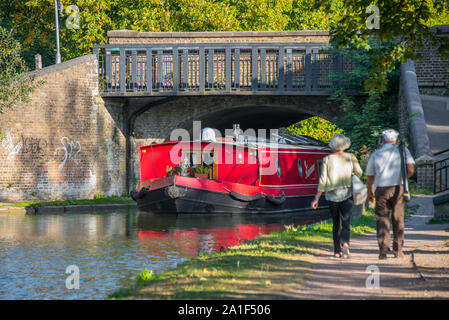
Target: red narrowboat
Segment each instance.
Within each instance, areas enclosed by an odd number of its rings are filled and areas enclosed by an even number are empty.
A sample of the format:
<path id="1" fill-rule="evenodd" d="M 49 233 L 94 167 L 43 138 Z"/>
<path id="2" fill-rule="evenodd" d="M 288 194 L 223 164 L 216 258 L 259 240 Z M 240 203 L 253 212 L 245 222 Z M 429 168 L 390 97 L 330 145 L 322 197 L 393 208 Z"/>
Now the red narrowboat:
<path id="1" fill-rule="evenodd" d="M 140 147 L 140 183 L 137 190 L 131 192 L 132 198 L 136 201 L 140 210 L 157 213 L 236 213 L 246 214 L 292 212 L 310 209 L 310 205 L 317 190 L 322 160 L 331 151 L 324 142 L 305 136 L 285 134 L 277 134 L 264 141 L 252 137 L 237 135 L 233 137 L 221 138 L 209 137 L 207 141 L 203 139 L 199 141 L 167 142 Z M 322 196 L 318 207 L 327 207 L 327 203 Z"/>

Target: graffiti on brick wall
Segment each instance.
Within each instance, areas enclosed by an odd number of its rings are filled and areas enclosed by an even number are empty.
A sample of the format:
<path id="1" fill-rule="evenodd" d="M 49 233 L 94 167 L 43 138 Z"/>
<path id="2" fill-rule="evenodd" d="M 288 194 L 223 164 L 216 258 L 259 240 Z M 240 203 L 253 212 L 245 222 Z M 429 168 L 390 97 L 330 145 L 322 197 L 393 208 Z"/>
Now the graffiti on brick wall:
<path id="1" fill-rule="evenodd" d="M 18 154 L 22 148 L 23 144 L 22 140 L 16 144 L 14 142 L 10 132 L 7 132 L 3 138 L 2 137 L 1 144 L 2 146 L 7 149 L 8 153 L 8 158 L 7 156 L 8 161 L 13 162 Z"/>
<path id="2" fill-rule="evenodd" d="M 70 140 L 68 137 L 62 137 L 60 141 L 61 141 L 62 147 L 59 147 L 55 149 L 55 155 L 60 154 L 62 155 L 62 151 L 63 153 L 63 157 L 58 167 L 61 171 L 64 167 L 68 161 L 73 160 L 77 165 L 79 161 L 77 157 L 78 155 L 81 151 L 81 146 L 79 142 Z"/>
<path id="3" fill-rule="evenodd" d="M 42 155 L 44 151 L 44 149 L 48 144 L 47 140 L 41 138 L 25 137 L 22 135 L 21 139 L 22 141 L 22 153 L 29 154 L 38 155 Z"/>

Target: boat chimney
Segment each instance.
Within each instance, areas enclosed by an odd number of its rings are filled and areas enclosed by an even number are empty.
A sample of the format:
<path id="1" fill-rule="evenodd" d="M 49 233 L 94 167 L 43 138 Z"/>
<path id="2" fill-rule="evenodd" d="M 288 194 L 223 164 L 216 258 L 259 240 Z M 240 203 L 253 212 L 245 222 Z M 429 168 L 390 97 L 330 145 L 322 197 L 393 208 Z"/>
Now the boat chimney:
<path id="1" fill-rule="evenodd" d="M 235 141 L 238 141 L 239 136 L 241 132 L 240 127 L 240 125 L 238 124 L 233 124 L 233 132 L 235 137 Z"/>

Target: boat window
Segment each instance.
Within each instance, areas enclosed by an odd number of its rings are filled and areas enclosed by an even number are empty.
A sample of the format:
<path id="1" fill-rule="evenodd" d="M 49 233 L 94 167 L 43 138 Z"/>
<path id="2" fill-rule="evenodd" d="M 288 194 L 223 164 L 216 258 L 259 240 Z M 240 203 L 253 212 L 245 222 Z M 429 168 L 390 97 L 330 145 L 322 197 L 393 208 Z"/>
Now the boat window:
<path id="1" fill-rule="evenodd" d="M 281 170 L 279 161 L 277 158 L 276 162 L 277 170 L 277 176 L 280 177 L 281 175 Z"/>
<path id="2" fill-rule="evenodd" d="M 300 158 L 298 158 L 298 168 L 299 176 L 302 177 L 303 175 L 303 173 L 302 162 Z"/>

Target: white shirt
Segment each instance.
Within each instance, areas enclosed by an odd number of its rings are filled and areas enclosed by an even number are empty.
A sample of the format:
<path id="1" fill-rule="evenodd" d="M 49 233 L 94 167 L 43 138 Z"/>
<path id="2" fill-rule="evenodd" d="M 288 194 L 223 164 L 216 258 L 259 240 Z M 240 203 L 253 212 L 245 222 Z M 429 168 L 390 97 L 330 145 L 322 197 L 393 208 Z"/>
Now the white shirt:
<path id="1" fill-rule="evenodd" d="M 384 187 L 395 186 L 403 184 L 401 173 L 401 159 L 398 146 L 394 143 L 385 143 L 382 147 L 373 153 L 369 159 L 366 171 L 366 176 L 374 176 L 374 187 Z M 405 147 L 406 157 L 406 164 L 414 164 L 415 162 L 409 150 Z"/>

